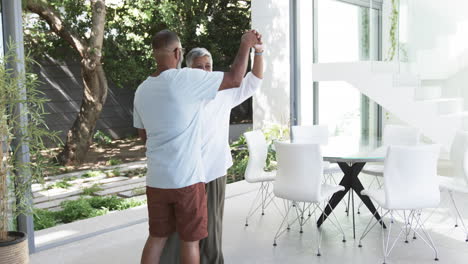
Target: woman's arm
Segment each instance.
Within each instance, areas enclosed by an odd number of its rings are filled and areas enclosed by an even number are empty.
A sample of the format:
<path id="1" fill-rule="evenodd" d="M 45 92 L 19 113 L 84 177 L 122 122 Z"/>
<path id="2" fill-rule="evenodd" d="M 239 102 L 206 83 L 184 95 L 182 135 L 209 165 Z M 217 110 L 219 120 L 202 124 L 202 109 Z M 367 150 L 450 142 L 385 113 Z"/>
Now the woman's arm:
<path id="1" fill-rule="evenodd" d="M 233 108 L 246 100 L 252 96 L 261 85 L 263 76 L 263 45 L 255 45 L 255 50 L 254 61 L 253 65 L 252 70 L 244 79 L 239 89 L 233 89 L 230 91 L 232 103 L 231 106 Z"/>
<path id="2" fill-rule="evenodd" d="M 253 65 L 252 72 L 257 78 L 262 79 L 263 79 L 263 73 L 264 69 L 263 64 L 263 51 L 264 51 L 262 42 L 261 39 L 261 35 L 260 38 L 260 44 L 258 44 L 254 46 L 255 50 L 254 60 Z"/>

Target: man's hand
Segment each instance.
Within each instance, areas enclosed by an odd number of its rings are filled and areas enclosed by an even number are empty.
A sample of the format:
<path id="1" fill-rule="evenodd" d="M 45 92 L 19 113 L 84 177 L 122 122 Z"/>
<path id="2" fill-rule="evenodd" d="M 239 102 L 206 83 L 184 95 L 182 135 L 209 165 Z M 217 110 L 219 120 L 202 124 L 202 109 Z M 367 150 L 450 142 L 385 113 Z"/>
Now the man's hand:
<path id="1" fill-rule="evenodd" d="M 244 33 L 241 39 L 241 44 L 246 45 L 246 46 L 251 48 L 255 46 L 254 45 L 258 44 L 259 40 L 259 36 L 260 34 L 255 30 L 251 30 L 245 33 Z"/>
<path id="2" fill-rule="evenodd" d="M 257 44 L 254 45 L 255 52 L 260 53 L 264 51 L 264 48 L 262 39 L 262 35 L 257 32 Z"/>
<path id="3" fill-rule="evenodd" d="M 238 87 L 240 86 L 245 75 L 247 67 L 250 49 L 256 45 L 261 43 L 261 35 L 255 30 L 251 30 L 245 33 L 244 33 L 241 39 L 241 44 L 238 52 L 229 72 L 226 72 L 224 75 L 223 80 L 219 88 L 221 90 Z"/>

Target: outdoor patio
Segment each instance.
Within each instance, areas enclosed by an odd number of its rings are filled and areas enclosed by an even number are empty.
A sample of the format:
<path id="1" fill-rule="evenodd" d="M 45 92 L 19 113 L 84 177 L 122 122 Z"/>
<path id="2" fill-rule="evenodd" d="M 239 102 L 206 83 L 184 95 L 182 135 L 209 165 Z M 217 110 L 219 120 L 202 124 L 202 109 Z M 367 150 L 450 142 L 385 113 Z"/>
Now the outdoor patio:
<path id="1" fill-rule="evenodd" d="M 343 205 L 336 211 L 340 222 L 345 230 L 347 237 L 347 243 L 341 243 L 341 236 L 332 225 L 326 223 L 323 228 L 322 257 L 316 257 L 316 238 L 313 222 L 306 223 L 303 235 L 294 228 L 279 239 L 277 248 L 272 246 L 273 238 L 281 219 L 279 213 L 273 206 L 268 208 L 265 216 L 256 215 L 251 219 L 249 227 L 244 226 L 245 216 L 249 206 L 256 193 L 257 186 L 242 181 L 228 185 L 226 199 L 224 225 L 224 250 L 226 263 L 372 263 L 382 263 L 381 233 L 379 228 L 374 228 L 363 242 L 363 248 L 358 248 L 358 239 L 352 240 L 352 215 L 347 216 Z M 48 229 L 36 233 L 38 252 L 31 256 L 31 263 L 138 263 L 147 234 L 146 206 L 139 207 Z M 454 228 L 454 222 L 444 204 L 435 211 L 426 224 L 439 250 L 440 263 L 465 263 L 468 258 L 468 243 L 464 242 L 464 235 L 461 228 Z M 419 238 L 406 245 L 401 238 L 391 254 L 389 263 L 433 263 L 433 253 Z M 366 209 L 360 215 L 356 214 L 356 235 L 359 236 L 367 223 L 370 215 Z M 431 213 L 430 209 L 423 214 L 427 216 Z M 462 209 L 467 210 L 468 205 L 464 204 Z"/>

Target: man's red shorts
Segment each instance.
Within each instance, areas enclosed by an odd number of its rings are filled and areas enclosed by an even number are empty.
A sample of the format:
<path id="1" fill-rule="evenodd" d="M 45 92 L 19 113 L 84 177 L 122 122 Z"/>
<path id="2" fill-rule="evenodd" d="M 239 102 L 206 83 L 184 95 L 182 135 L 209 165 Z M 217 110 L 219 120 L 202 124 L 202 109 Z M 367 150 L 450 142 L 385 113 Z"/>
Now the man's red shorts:
<path id="1" fill-rule="evenodd" d="M 182 241 L 197 241 L 207 237 L 207 223 L 208 219 L 207 212 L 207 199 L 204 183 L 198 183 L 193 185 L 178 189 L 164 189 L 148 187 L 146 189 L 148 207 L 149 221 L 149 232 L 152 237 L 167 237 L 177 231 Z"/>

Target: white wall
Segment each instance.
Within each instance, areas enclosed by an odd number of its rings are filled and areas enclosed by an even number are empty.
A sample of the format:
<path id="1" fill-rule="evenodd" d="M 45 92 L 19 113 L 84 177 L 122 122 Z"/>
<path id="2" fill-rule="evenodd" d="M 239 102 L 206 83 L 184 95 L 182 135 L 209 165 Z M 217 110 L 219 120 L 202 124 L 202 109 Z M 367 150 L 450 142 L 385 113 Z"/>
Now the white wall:
<path id="1" fill-rule="evenodd" d="M 255 95 L 253 99 L 253 123 L 254 129 L 262 128 L 273 123 L 285 125 L 289 125 L 290 107 L 290 77 L 289 73 L 290 69 L 289 58 L 289 0 L 252 0 L 252 27 L 262 33 L 265 47 L 264 57 L 265 61 L 265 71 L 263 85 Z"/>

